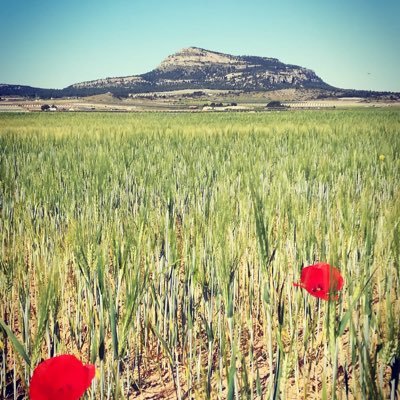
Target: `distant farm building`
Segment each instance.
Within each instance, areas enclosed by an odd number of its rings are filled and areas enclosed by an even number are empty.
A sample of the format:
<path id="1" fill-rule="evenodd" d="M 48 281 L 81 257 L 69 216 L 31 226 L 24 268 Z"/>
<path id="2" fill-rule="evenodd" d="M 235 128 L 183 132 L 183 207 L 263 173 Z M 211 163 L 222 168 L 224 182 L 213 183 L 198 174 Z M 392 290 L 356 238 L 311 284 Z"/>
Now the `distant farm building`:
<path id="1" fill-rule="evenodd" d="M 44 111 L 57 111 L 57 109 L 58 109 L 56 105 L 51 105 L 45 104 L 41 106 L 41 110 Z"/>

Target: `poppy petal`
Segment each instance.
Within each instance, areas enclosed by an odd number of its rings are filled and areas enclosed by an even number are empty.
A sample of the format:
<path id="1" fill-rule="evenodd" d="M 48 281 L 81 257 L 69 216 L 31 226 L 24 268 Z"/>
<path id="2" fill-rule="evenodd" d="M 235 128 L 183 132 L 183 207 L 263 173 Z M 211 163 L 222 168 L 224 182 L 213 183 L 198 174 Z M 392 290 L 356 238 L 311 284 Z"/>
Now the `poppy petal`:
<path id="1" fill-rule="evenodd" d="M 95 373 L 95 367 L 91 364 L 84 366 L 81 361 L 74 356 L 70 355 L 61 355 L 44 361 L 38 365 L 34 371 L 30 384 L 30 389 L 29 391 L 31 400 L 79 400 L 86 390 L 90 385 Z"/>
<path id="2" fill-rule="evenodd" d="M 298 286 L 303 288 L 310 294 L 315 297 L 325 300 L 337 300 L 338 298 L 337 292 L 343 288 L 344 280 L 337 268 L 325 263 L 317 263 L 303 268 L 301 272 L 300 283 L 295 283 L 294 286 Z"/>

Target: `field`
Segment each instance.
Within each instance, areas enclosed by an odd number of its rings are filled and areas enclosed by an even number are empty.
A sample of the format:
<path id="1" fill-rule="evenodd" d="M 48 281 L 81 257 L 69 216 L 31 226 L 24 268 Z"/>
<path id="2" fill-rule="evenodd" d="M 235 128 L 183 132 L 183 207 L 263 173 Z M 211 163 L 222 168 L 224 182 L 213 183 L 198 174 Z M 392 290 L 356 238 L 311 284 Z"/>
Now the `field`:
<path id="1" fill-rule="evenodd" d="M 33 368 L 43 359 L 62 353 L 73 353 L 85 362 L 95 363 L 99 373 L 86 399 L 393 399 L 400 395 L 400 150 L 400 111 L 396 109 L 251 113 L 174 114 L 40 113 L 0 114 L 0 399 L 24 399 Z M 323 301 L 292 285 L 299 280 L 302 267 L 323 260 L 339 268 L 346 282 L 337 301 Z"/>
<path id="2" fill-rule="evenodd" d="M 78 98 L 44 99 L 39 99 L 11 97 L 0 98 L 0 113 L 20 112 L 40 112 L 43 105 L 54 105 L 58 112 L 145 112 L 188 112 L 192 113 L 199 112 L 238 112 L 249 111 L 262 112 L 267 111 L 266 106 L 271 100 L 280 101 L 292 110 L 307 109 L 330 109 L 375 108 L 387 108 L 400 109 L 400 100 L 395 97 L 392 101 L 389 96 L 372 98 L 320 98 L 321 93 L 317 91 L 285 89 L 269 92 L 243 93 L 231 91 L 204 90 L 203 91 L 177 90 L 169 92 L 159 92 L 135 94 L 127 98 L 123 98 L 110 94 L 104 94 Z"/>

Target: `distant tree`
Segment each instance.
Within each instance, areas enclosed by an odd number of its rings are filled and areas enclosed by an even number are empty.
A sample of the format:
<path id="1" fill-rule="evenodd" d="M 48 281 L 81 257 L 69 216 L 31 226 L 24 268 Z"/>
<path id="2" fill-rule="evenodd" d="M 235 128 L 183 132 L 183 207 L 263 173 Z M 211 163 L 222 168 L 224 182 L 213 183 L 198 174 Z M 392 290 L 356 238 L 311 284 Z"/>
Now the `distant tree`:
<path id="1" fill-rule="evenodd" d="M 44 111 L 48 111 L 50 108 L 51 107 L 47 104 L 45 104 L 41 106 L 41 110 Z"/>
<path id="2" fill-rule="evenodd" d="M 268 108 L 281 108 L 286 107 L 279 101 L 273 101 L 269 102 L 266 106 Z"/>
<path id="3" fill-rule="evenodd" d="M 202 91 L 194 91 L 192 94 L 193 97 L 199 97 L 204 95 L 206 94 Z"/>

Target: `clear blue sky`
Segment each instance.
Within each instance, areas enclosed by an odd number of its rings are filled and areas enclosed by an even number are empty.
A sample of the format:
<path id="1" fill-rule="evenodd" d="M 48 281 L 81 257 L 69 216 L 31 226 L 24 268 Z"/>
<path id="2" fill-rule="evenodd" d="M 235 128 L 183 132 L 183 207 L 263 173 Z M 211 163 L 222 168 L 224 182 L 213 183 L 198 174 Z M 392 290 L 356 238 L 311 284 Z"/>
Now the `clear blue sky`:
<path id="1" fill-rule="evenodd" d="M 162 59 L 184 47 L 193 46 L 239 55 L 254 55 L 280 58 L 283 62 L 301 65 L 312 69 L 329 84 L 343 88 L 400 91 L 400 0 L 284 0 L 239 0 L 50 0 L 0 0 L 0 83 L 23 84 L 40 87 L 61 88 L 76 82 L 100 78 L 144 73 L 156 67 Z"/>

